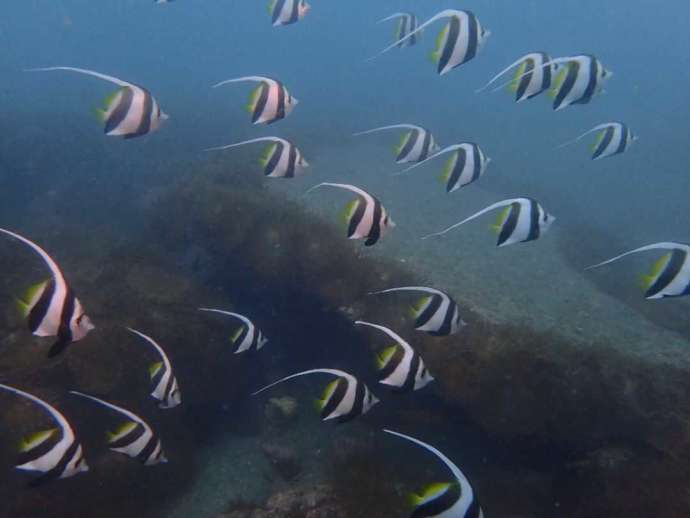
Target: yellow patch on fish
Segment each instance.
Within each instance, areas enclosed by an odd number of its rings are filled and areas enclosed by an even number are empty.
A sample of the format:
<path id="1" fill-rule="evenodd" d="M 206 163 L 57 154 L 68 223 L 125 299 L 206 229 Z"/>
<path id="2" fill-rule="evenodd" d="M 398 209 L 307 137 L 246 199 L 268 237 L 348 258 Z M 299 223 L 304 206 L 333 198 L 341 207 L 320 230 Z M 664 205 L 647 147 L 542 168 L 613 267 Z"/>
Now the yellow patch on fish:
<path id="1" fill-rule="evenodd" d="M 664 270 L 668 264 L 672 255 L 671 251 L 657 260 L 652 266 L 650 274 L 646 275 L 641 275 L 641 283 L 644 290 L 648 289 L 654 283 Z"/>
<path id="2" fill-rule="evenodd" d="M 387 364 L 396 351 L 398 346 L 399 345 L 395 344 L 391 346 L 386 348 L 379 352 L 376 356 L 376 360 L 377 366 L 379 370 L 383 369 Z"/>
<path id="3" fill-rule="evenodd" d="M 549 97 L 553 99 L 557 96 L 568 74 L 570 68 L 569 68 L 572 64 L 568 63 L 561 68 L 556 75 L 554 79 L 551 87 L 548 92 Z"/>
<path id="4" fill-rule="evenodd" d="M 266 167 L 274 153 L 277 147 L 277 143 L 275 143 L 268 146 L 264 151 L 259 160 L 259 162 L 262 167 Z"/>
<path id="5" fill-rule="evenodd" d="M 507 220 L 511 212 L 512 206 L 507 206 L 500 212 L 498 216 L 493 225 L 490 226 L 491 230 L 498 234 L 500 233 L 503 226 Z"/>
<path id="6" fill-rule="evenodd" d="M 250 94 L 249 101 L 246 108 L 249 113 L 253 113 L 258 103 L 259 99 L 261 95 L 262 89 L 265 85 L 261 84 L 255 88 Z"/>
<path id="7" fill-rule="evenodd" d="M 432 297 L 430 296 L 425 296 L 420 298 L 418 302 L 410 308 L 411 315 L 416 318 L 421 314 L 430 302 Z"/>
<path id="8" fill-rule="evenodd" d="M 443 53 L 443 49 L 447 40 L 450 29 L 450 21 L 438 35 L 436 39 L 435 48 L 430 57 L 433 62 L 438 62 L 441 58 Z"/>
<path id="9" fill-rule="evenodd" d="M 45 430 L 34 433 L 21 440 L 20 444 L 19 449 L 22 453 L 30 451 L 36 448 L 45 442 L 58 432 L 58 428 L 54 428 Z"/>
<path id="10" fill-rule="evenodd" d="M 409 498 L 410 503 L 415 507 L 425 504 L 443 495 L 450 488 L 452 484 L 447 482 L 443 483 L 433 483 L 427 486 L 418 494 L 412 493 Z"/>
<path id="11" fill-rule="evenodd" d="M 591 151 L 594 152 L 599 146 L 603 140 L 605 135 L 606 135 L 607 129 L 605 128 L 598 133 L 596 138 L 594 142 L 591 146 Z"/>
<path id="12" fill-rule="evenodd" d="M 513 77 L 513 79 L 508 85 L 508 90 L 512 92 L 516 92 L 527 67 L 528 61 L 524 60 L 517 69 Z"/>
<path id="13" fill-rule="evenodd" d="M 120 439 L 125 436 L 133 430 L 137 425 L 137 423 L 133 421 L 125 421 L 112 432 L 105 432 L 109 443 L 112 443 Z"/>

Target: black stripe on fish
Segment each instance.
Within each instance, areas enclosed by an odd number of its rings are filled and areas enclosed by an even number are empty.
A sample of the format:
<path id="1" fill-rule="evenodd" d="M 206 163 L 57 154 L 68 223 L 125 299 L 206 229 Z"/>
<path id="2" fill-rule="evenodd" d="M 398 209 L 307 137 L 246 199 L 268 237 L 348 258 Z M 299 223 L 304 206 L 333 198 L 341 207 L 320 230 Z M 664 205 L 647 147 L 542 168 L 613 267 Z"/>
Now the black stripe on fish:
<path id="1" fill-rule="evenodd" d="M 430 331 L 429 334 L 436 336 L 447 336 L 451 334 L 453 321 L 457 309 L 457 305 L 453 299 L 449 298 L 448 301 L 448 306 L 444 315 L 443 322 L 439 328 L 435 331 Z"/>
<path id="2" fill-rule="evenodd" d="M 531 58 L 525 59 L 525 67 L 524 76 L 520 79 L 516 93 L 516 101 L 520 100 L 524 95 L 532 80 L 535 73 L 535 61 Z"/>
<path id="3" fill-rule="evenodd" d="M 157 437 L 153 434 L 152 434 L 145 446 L 139 451 L 135 458 L 144 464 L 149 461 L 153 454 L 156 448 L 160 443 Z"/>
<path id="4" fill-rule="evenodd" d="M 427 324 L 433 317 L 439 309 L 443 301 L 442 297 L 438 294 L 432 294 L 428 304 L 424 311 L 418 315 L 415 322 L 415 326 L 417 329 Z"/>
<path id="5" fill-rule="evenodd" d="M 614 154 L 619 154 L 624 152 L 627 148 L 629 142 L 631 138 L 631 134 L 629 129 L 626 124 L 621 123 L 619 127 L 620 127 L 620 140 Z"/>
<path id="6" fill-rule="evenodd" d="M 410 363 L 407 370 L 405 380 L 402 386 L 397 388 L 394 388 L 394 392 L 409 392 L 414 390 L 417 372 L 420 368 L 421 358 L 417 353 L 413 353 L 410 360 Z"/>
<path id="7" fill-rule="evenodd" d="M 242 329 L 240 333 L 237 338 L 233 341 L 233 344 L 237 346 L 239 348 L 243 343 L 247 336 L 249 332 L 249 326 L 243 323 L 242 325 Z"/>
<path id="8" fill-rule="evenodd" d="M 448 28 L 447 38 L 443 49 L 442 50 L 442 54 L 438 64 L 437 71 L 440 74 L 444 69 L 446 67 L 452 56 L 455 48 L 458 44 L 458 40 L 460 33 L 460 19 L 456 16 L 452 16 L 448 23 L 449 30 Z"/>
<path id="9" fill-rule="evenodd" d="M 530 223 L 529 232 L 527 238 L 523 240 L 523 242 L 535 240 L 539 238 L 540 234 L 539 209 L 539 205 L 535 200 L 529 199 L 529 225 Z"/>
<path id="10" fill-rule="evenodd" d="M 343 423 L 351 420 L 363 414 L 364 406 L 364 402 L 367 391 L 366 387 L 363 383 L 356 379 L 355 384 L 355 392 L 353 405 L 349 412 L 343 415 L 338 418 L 338 423 Z"/>
<path id="11" fill-rule="evenodd" d="M 468 11 L 467 13 L 468 17 L 468 27 L 467 48 L 466 53 L 461 64 L 466 62 L 474 58 L 478 50 L 479 41 L 480 35 L 479 22 L 476 16 L 472 13 Z"/>
<path id="12" fill-rule="evenodd" d="M 146 431 L 145 427 L 140 423 L 134 423 L 137 425 L 134 427 L 124 435 L 116 440 L 108 443 L 108 447 L 112 449 L 119 448 L 125 448 L 129 446 L 139 439 Z"/>
<path id="13" fill-rule="evenodd" d="M 570 61 L 567 65 L 567 73 L 565 78 L 558 91 L 553 103 L 553 109 L 555 110 L 559 108 L 563 103 L 568 94 L 571 92 L 580 73 L 580 64 L 576 61 Z"/>
<path id="14" fill-rule="evenodd" d="M 407 140 L 404 145 L 401 149 L 396 158 L 397 162 L 407 157 L 414 148 L 420 136 L 420 131 L 417 129 L 412 129 Z"/>
<path id="15" fill-rule="evenodd" d="M 539 92 L 540 93 L 550 87 L 552 80 L 552 65 L 542 66 L 542 83 Z M 546 63 L 550 61 L 550 57 L 546 53 L 542 52 L 539 53 L 541 57 L 542 63 Z"/>
<path id="16" fill-rule="evenodd" d="M 284 175 L 287 178 L 295 178 L 295 171 L 297 159 L 297 148 L 293 145 L 288 145 L 288 156 L 287 169 Z"/>
<path id="17" fill-rule="evenodd" d="M 265 175 L 268 176 L 274 173 L 282 155 L 284 147 L 283 143 L 279 141 L 276 141 L 274 150 L 270 157 L 270 158 L 265 167 L 264 172 Z"/>
<path id="18" fill-rule="evenodd" d="M 283 9 L 284 5 L 287 0 L 276 0 L 276 2 L 273 9 L 272 18 L 272 23 L 276 23 L 278 20 Z"/>
<path id="19" fill-rule="evenodd" d="M 346 395 L 349 385 L 346 378 L 340 377 L 339 376 L 337 384 L 331 395 L 323 407 L 320 415 L 322 419 L 326 419 L 330 414 L 334 412 L 340 403 L 342 402 Z"/>
<path id="20" fill-rule="evenodd" d="M 128 134 L 123 137 L 126 139 L 134 138 L 136 137 L 145 135 L 149 133 L 151 128 L 151 123 L 153 115 L 153 97 L 148 91 L 142 88 L 144 99 L 141 115 L 141 118 L 139 124 L 135 133 Z"/>
<path id="21" fill-rule="evenodd" d="M 176 383 L 176 377 L 171 372 L 166 385 L 163 394 L 162 402 L 167 404 L 171 401 L 174 387 Z"/>
<path id="22" fill-rule="evenodd" d="M 615 127 L 612 125 L 607 127 L 604 131 L 605 131 L 604 136 L 595 150 L 592 156 L 593 160 L 597 158 L 603 154 L 608 148 L 612 141 L 615 131 Z"/>
<path id="23" fill-rule="evenodd" d="M 431 147 L 431 134 L 429 131 L 425 131 L 424 136 L 421 153 L 419 160 L 420 161 L 424 160 L 429 156 Z"/>
<path id="24" fill-rule="evenodd" d="M 448 180 L 446 186 L 446 191 L 449 192 L 452 190 L 459 181 L 465 167 L 467 163 L 467 154 L 465 148 L 458 148 L 456 152 L 456 159 L 454 167 Z"/>
<path id="25" fill-rule="evenodd" d="M 72 341 L 71 321 L 74 315 L 76 302 L 76 298 L 74 293 L 70 287 L 66 285 L 66 292 L 61 311 L 60 322 L 57 334 L 57 340 L 51 347 L 48 353 L 48 357 L 54 357 L 61 353 Z"/>
<path id="26" fill-rule="evenodd" d="M 349 222 L 348 227 L 347 237 L 349 238 L 353 236 L 359 224 L 363 219 L 366 208 L 366 200 L 362 197 L 358 195 L 358 202 L 355 211 L 352 215 Z"/>
<path id="27" fill-rule="evenodd" d="M 121 125 L 132 108 L 132 103 L 134 95 L 134 88 L 126 86 L 121 88 L 121 96 L 118 103 L 107 118 L 104 129 L 104 133 L 109 133 Z"/>
<path id="28" fill-rule="evenodd" d="M 590 61 L 589 66 L 589 76 L 587 86 L 583 95 L 572 104 L 586 104 L 590 102 L 595 93 L 598 80 L 598 71 L 599 65 L 597 60 L 592 56 L 588 56 Z"/>
<path id="29" fill-rule="evenodd" d="M 645 293 L 645 297 L 649 298 L 657 294 L 669 286 L 678 275 L 680 273 L 688 252 L 678 249 L 673 249 L 669 260 L 661 273 L 654 283 L 649 287 Z"/>
<path id="30" fill-rule="evenodd" d="M 286 91 L 284 87 L 280 82 L 276 81 L 278 88 L 278 103 L 276 112 L 273 118 L 266 123 L 270 124 L 284 118 L 286 114 L 285 112 L 286 98 Z"/>
<path id="31" fill-rule="evenodd" d="M 411 516 L 411 518 L 420 518 L 437 516 L 453 507 L 461 498 L 461 490 L 460 485 L 456 482 L 454 482 L 440 495 L 416 507 Z M 458 518 L 470 518 L 469 513 L 464 516 Z"/>
<path id="32" fill-rule="evenodd" d="M 510 238 L 513 233 L 515 232 L 522 207 L 520 203 L 515 202 L 511 204 L 509 214 L 502 226 L 498 237 L 497 246 L 501 245 Z"/>
<path id="33" fill-rule="evenodd" d="M 153 384 L 154 388 L 158 386 L 161 380 L 167 371 L 167 368 L 165 362 L 161 362 L 160 367 L 156 373 L 151 379 L 151 383 Z"/>
<path id="34" fill-rule="evenodd" d="M 39 299 L 30 310 L 28 317 L 28 326 L 32 333 L 38 329 L 47 315 L 51 301 L 55 294 L 56 286 L 54 279 L 52 277 L 47 283 Z"/>
<path id="35" fill-rule="evenodd" d="M 403 348 L 399 345 L 395 345 L 395 350 L 383 368 L 379 370 L 378 376 L 380 380 L 383 380 L 390 376 L 397 368 L 402 361 L 405 353 Z"/>
<path id="36" fill-rule="evenodd" d="M 28 485 L 31 487 L 37 487 L 60 477 L 65 471 L 68 465 L 76 456 L 80 445 L 75 439 L 66 450 L 55 466 L 52 468 L 46 471 L 40 476 L 29 481 Z"/>
<path id="37" fill-rule="evenodd" d="M 31 462 L 41 457 L 50 451 L 56 446 L 60 439 L 59 433 L 58 432 L 37 446 L 27 451 L 20 452 L 16 459 L 16 465 L 22 465 Z"/>
<path id="38" fill-rule="evenodd" d="M 258 100 L 257 101 L 254 110 L 252 114 L 252 123 L 256 123 L 262 115 L 266 107 L 268 100 L 268 96 L 270 88 L 268 83 L 262 82 Z"/>
<path id="39" fill-rule="evenodd" d="M 365 246 L 372 246 L 378 241 L 381 236 L 382 205 L 378 199 L 374 198 L 373 216 L 372 225 L 368 232 L 366 241 L 364 242 Z"/>

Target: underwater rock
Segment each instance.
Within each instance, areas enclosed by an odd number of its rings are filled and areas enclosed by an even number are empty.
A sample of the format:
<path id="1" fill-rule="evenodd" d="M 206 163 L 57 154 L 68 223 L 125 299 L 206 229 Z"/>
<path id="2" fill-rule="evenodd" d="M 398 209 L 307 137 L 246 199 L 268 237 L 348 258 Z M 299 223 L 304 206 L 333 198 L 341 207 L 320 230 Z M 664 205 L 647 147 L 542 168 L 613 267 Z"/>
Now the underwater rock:
<path id="1" fill-rule="evenodd" d="M 296 416 L 297 406 L 297 401 L 294 397 L 287 396 L 275 397 L 269 399 L 264 408 L 264 414 L 269 424 L 278 427 L 282 426 L 294 420 Z"/>
<path id="2" fill-rule="evenodd" d="M 229 504 L 227 510 L 220 514 L 215 518 L 333 518 L 347 518 L 348 516 L 335 498 L 332 488 L 323 484 L 305 488 L 293 488 L 274 493 L 262 507 L 240 502 Z"/>
<path id="3" fill-rule="evenodd" d="M 265 443 L 261 445 L 262 451 L 275 470 L 284 480 L 289 481 L 298 477 L 302 469 L 298 455 L 293 448 L 283 445 L 275 443 Z"/>

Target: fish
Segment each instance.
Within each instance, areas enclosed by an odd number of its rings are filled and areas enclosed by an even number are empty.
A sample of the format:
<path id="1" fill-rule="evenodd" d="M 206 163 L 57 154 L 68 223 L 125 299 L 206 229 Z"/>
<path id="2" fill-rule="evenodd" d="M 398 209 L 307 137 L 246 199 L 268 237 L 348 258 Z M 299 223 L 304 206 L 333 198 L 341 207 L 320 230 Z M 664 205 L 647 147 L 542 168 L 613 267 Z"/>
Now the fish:
<path id="1" fill-rule="evenodd" d="M 397 343 L 377 353 L 377 363 L 380 379 L 379 383 L 393 387 L 396 392 L 408 392 L 418 390 L 424 387 L 435 379 L 429 372 L 421 356 L 413 349 L 411 345 L 390 329 L 384 326 L 359 320 L 354 324 L 366 326 L 380 330 L 393 339 Z"/>
<path id="2" fill-rule="evenodd" d="M 104 124 L 104 133 L 109 136 L 117 136 L 129 139 L 142 136 L 157 131 L 164 121 L 168 120 L 169 116 L 161 110 L 159 103 L 147 89 L 121 79 L 94 71 L 80 68 L 59 66 L 58 67 L 39 68 L 28 70 L 34 72 L 57 71 L 69 71 L 96 77 L 120 86 L 120 88 L 105 99 L 105 107 L 96 110 L 97 116 Z"/>
<path id="3" fill-rule="evenodd" d="M 449 18 L 448 22 L 436 39 L 436 48 L 431 55 L 431 60 L 437 63 L 437 73 L 442 76 L 457 67 L 473 59 L 483 47 L 491 33 L 482 26 L 478 18 L 470 11 L 448 9 L 438 13 L 399 40 L 384 49 L 372 59 L 397 47 L 405 41 L 413 37 L 435 21 L 445 18 Z"/>
<path id="4" fill-rule="evenodd" d="M 154 348 L 161 358 L 161 361 L 152 364 L 149 370 L 151 380 L 154 386 L 151 396 L 159 402 L 158 406 L 162 409 L 171 409 L 181 404 L 181 393 L 178 382 L 173 372 L 171 364 L 164 350 L 150 337 L 134 329 L 127 327 L 126 329 L 142 338 Z"/>
<path id="5" fill-rule="evenodd" d="M 664 255 L 653 265 L 651 273 L 642 277 L 642 282 L 646 299 L 655 299 L 686 296 L 690 294 L 690 245 L 676 242 L 658 242 L 631 250 L 604 261 L 588 267 L 584 270 L 589 270 L 609 264 L 631 254 L 652 250 L 670 250 L 670 252 Z"/>
<path id="6" fill-rule="evenodd" d="M 430 485 L 420 494 L 412 494 L 410 500 L 415 508 L 412 517 L 483 518 L 483 512 L 472 487 L 465 475 L 451 460 L 436 448 L 418 439 L 389 429 L 383 429 L 384 432 L 407 440 L 431 452 L 439 458 L 452 473 L 454 481 L 449 483 L 438 483 Z"/>
<path id="7" fill-rule="evenodd" d="M 275 27 L 293 24 L 303 19 L 312 7 L 304 0 L 271 0 L 268 7 L 270 13 L 272 18 L 272 25 Z"/>
<path id="8" fill-rule="evenodd" d="M 48 267 L 51 273 L 51 278 L 35 285 L 30 288 L 23 299 L 16 301 L 23 316 L 27 318 L 28 327 L 35 336 L 44 337 L 57 337 L 56 341 L 49 350 L 48 356 L 52 358 L 63 352 L 69 344 L 84 339 L 95 327 L 89 317 L 85 314 L 82 304 L 66 281 L 61 270 L 55 261 L 38 245 L 32 241 L 14 232 L 0 228 L 1 232 L 18 240 L 30 247 L 41 257 Z"/>
<path id="9" fill-rule="evenodd" d="M 85 398 L 125 416 L 127 420 L 118 427 L 116 431 L 108 433 L 109 447 L 113 451 L 124 454 L 139 461 L 146 466 L 151 466 L 161 463 L 167 463 L 168 461 L 163 451 L 161 441 L 146 422 L 135 414 L 123 408 L 93 396 L 77 391 L 68 391 L 74 395 Z"/>
<path id="10" fill-rule="evenodd" d="M 285 118 L 290 114 L 299 101 L 290 94 L 288 90 L 281 82 L 274 79 L 262 76 L 246 76 L 222 81 L 212 86 L 215 88 L 231 83 L 244 82 L 258 82 L 259 86 L 252 91 L 247 109 L 252 114 L 252 124 L 270 124 Z"/>
<path id="11" fill-rule="evenodd" d="M 493 77 L 486 85 L 476 91 L 478 93 L 486 89 L 512 69 L 516 68 L 513 78 L 509 81 L 491 90 L 496 91 L 508 87 L 510 91 L 515 92 L 515 102 L 517 103 L 534 98 L 540 94 L 547 91 L 551 88 L 553 78 L 556 72 L 557 64 L 544 65 L 552 61 L 551 57 L 547 53 L 539 51 L 526 54 L 515 61 Z"/>
<path id="12" fill-rule="evenodd" d="M 271 142 L 260 160 L 265 176 L 273 178 L 293 178 L 303 173 L 305 168 L 309 166 L 308 162 L 304 158 L 300 150 L 292 143 L 284 139 L 272 136 L 257 138 L 223 146 L 210 148 L 207 151 L 223 150 L 253 143 L 264 142 Z"/>
<path id="13" fill-rule="evenodd" d="M 557 58 L 545 63 L 544 66 L 555 64 L 561 66 L 552 82 L 549 94 L 553 101 L 553 109 L 557 111 L 575 104 L 588 104 L 595 96 L 603 91 L 604 82 L 611 78 L 613 73 L 605 68 L 603 64 L 593 55 L 578 55 L 576 56 Z"/>
<path id="14" fill-rule="evenodd" d="M 598 132 L 597 138 L 591 147 L 592 153 L 591 160 L 597 160 L 619 154 L 623 153 L 628 150 L 632 143 L 638 139 L 626 124 L 621 122 L 608 122 L 597 125 L 574 139 L 559 146 L 561 148 L 579 141 L 583 138 L 591 133 Z"/>
<path id="15" fill-rule="evenodd" d="M 487 167 L 491 160 L 476 143 L 468 142 L 458 144 L 449 146 L 439 151 L 427 158 L 401 171 L 396 174 L 403 174 L 420 166 L 426 162 L 448 153 L 452 153 L 444 168 L 440 178 L 446 185 L 446 192 L 451 193 L 479 179 L 485 172 Z"/>
<path id="16" fill-rule="evenodd" d="M 492 210 L 503 207 L 498 219 L 492 227 L 498 234 L 497 246 L 500 247 L 520 242 L 526 242 L 535 240 L 542 236 L 550 227 L 556 218 L 547 212 L 536 200 L 525 197 L 504 200 L 493 204 L 442 231 L 425 236 L 421 239 L 442 235 Z"/>
<path id="17" fill-rule="evenodd" d="M 377 24 L 392 20 L 397 20 L 397 22 L 394 39 L 398 43 L 397 48 L 403 48 L 413 46 L 418 42 L 422 35 L 420 31 L 407 38 L 405 37 L 416 30 L 419 24 L 417 16 L 408 12 L 398 12 L 377 21 Z"/>
<path id="18" fill-rule="evenodd" d="M 448 336 L 456 333 L 466 324 L 461 317 L 457 303 L 450 295 L 440 290 L 423 286 L 407 286 L 383 290 L 370 293 L 370 295 L 404 291 L 414 291 L 423 292 L 428 294 L 421 298 L 417 304 L 411 308 L 412 314 L 415 319 L 415 329 L 429 334 L 433 336 Z"/>
<path id="19" fill-rule="evenodd" d="M 88 464 L 84 458 L 83 449 L 67 419 L 55 408 L 40 398 L 16 388 L 0 383 L 0 389 L 8 391 L 29 400 L 43 408 L 57 424 L 58 427 L 34 433 L 22 441 L 20 448 L 19 464 L 14 468 L 25 471 L 35 471 L 43 473 L 29 482 L 29 486 L 33 487 L 38 486 L 55 479 L 68 478 L 89 470 Z"/>
<path id="20" fill-rule="evenodd" d="M 308 193 L 322 186 L 329 186 L 349 190 L 359 195 L 345 207 L 344 220 L 348 226 L 347 237 L 351 239 L 366 239 L 365 246 L 373 246 L 389 230 L 396 226 L 379 200 L 367 192 L 353 185 L 324 182 L 313 187 L 306 192 Z"/>
<path id="21" fill-rule="evenodd" d="M 242 326 L 237 329 L 231 338 L 232 343 L 236 348 L 235 355 L 249 350 L 260 350 L 268 341 L 261 331 L 255 326 L 251 320 L 241 314 L 217 309 L 207 308 L 197 308 L 201 311 L 217 313 L 234 317 L 242 321 Z"/>
<path id="22" fill-rule="evenodd" d="M 171 3 L 176 0 L 154 0 L 154 3 L 159 4 L 166 4 Z"/>
<path id="23" fill-rule="evenodd" d="M 315 373 L 321 373 L 333 375 L 337 377 L 334 381 L 328 384 L 321 399 L 317 400 L 317 406 L 320 412 L 320 416 L 323 421 L 334 420 L 338 423 L 344 423 L 366 413 L 380 401 L 373 394 L 365 384 L 347 372 L 335 369 L 327 369 L 317 368 L 296 373 L 278 380 L 252 393 L 254 396 L 282 382 L 298 377 Z"/>
<path id="24" fill-rule="evenodd" d="M 411 130 L 403 135 L 399 144 L 394 149 L 397 164 L 410 163 L 416 163 L 422 161 L 440 149 L 434 138 L 433 134 L 428 130 L 420 126 L 411 124 L 404 123 L 379 127 L 356 133 L 353 136 L 365 135 L 390 129 L 409 129 Z"/>

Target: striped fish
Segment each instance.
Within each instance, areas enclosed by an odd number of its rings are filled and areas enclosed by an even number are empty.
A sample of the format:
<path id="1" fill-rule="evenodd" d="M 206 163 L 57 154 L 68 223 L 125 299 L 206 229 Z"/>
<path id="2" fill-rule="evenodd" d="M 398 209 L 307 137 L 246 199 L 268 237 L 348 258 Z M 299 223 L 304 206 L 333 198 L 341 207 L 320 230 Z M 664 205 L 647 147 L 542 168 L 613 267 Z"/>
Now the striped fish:
<path id="1" fill-rule="evenodd" d="M 232 343 L 235 348 L 235 355 L 249 350 L 259 350 L 269 341 L 258 328 L 254 324 L 251 320 L 241 314 L 217 309 L 207 308 L 198 308 L 201 311 L 217 313 L 234 317 L 242 321 L 242 326 L 236 330 L 231 339 Z"/>
<path id="2" fill-rule="evenodd" d="M 392 288 L 371 293 L 373 295 L 404 291 L 412 291 L 423 292 L 428 294 L 420 299 L 418 303 L 412 307 L 412 314 L 415 319 L 415 329 L 436 336 L 448 336 L 457 333 L 466 323 L 462 320 L 457 303 L 451 296 L 440 290 L 423 286 L 409 286 L 405 287 Z"/>
<path id="3" fill-rule="evenodd" d="M 448 22 L 437 38 L 435 50 L 431 54 L 432 60 L 437 63 L 437 71 L 439 75 L 443 75 L 455 68 L 473 59 L 482 48 L 491 33 L 482 27 L 477 17 L 469 11 L 449 9 L 440 12 L 379 53 L 380 55 L 398 46 L 405 41 L 413 37 L 426 27 L 440 19 L 449 18 Z"/>
<path id="4" fill-rule="evenodd" d="M 557 111 L 574 104 L 588 104 L 595 95 L 602 92 L 604 82 L 613 75 L 597 58 L 591 55 L 579 55 L 575 56 L 554 59 L 543 65 L 562 65 L 554 78 L 549 94 L 553 99 L 553 109 Z"/>
<path id="5" fill-rule="evenodd" d="M 154 0 L 154 3 L 159 4 L 166 4 L 171 3 L 176 0 Z"/>
<path id="6" fill-rule="evenodd" d="M 339 423 L 346 422 L 366 413 L 380 401 L 370 391 L 366 385 L 350 374 L 340 370 L 332 369 L 313 369 L 296 373 L 283 378 L 256 391 L 251 395 L 256 395 L 282 382 L 298 377 L 314 373 L 322 373 L 334 375 L 337 379 L 328 384 L 321 399 L 316 402 L 320 412 L 320 416 L 323 421 L 334 419 Z"/>
<path id="7" fill-rule="evenodd" d="M 559 146 L 561 148 L 579 141 L 583 138 L 591 133 L 598 132 L 596 139 L 591 147 L 592 153 L 592 160 L 597 160 L 619 154 L 624 153 L 638 137 L 634 135 L 626 124 L 619 122 L 607 122 L 596 126 L 582 134 L 573 140 Z"/>
<path id="8" fill-rule="evenodd" d="M 413 46 L 418 42 L 422 35 L 422 32 L 417 32 L 408 38 L 407 35 L 415 31 L 419 24 L 417 16 L 408 12 L 399 12 L 393 14 L 378 21 L 377 24 L 392 20 L 397 20 L 397 23 L 393 40 L 400 43 L 396 46 L 399 48 L 403 48 Z"/>
<path id="9" fill-rule="evenodd" d="M 353 185 L 324 182 L 309 189 L 307 193 L 322 186 L 329 186 L 349 190 L 359 195 L 345 207 L 344 220 L 348 226 L 347 237 L 351 239 L 366 239 L 365 246 L 372 246 L 390 229 L 396 226 L 379 200 L 365 191 Z"/>
<path id="10" fill-rule="evenodd" d="M 403 174 L 423 164 L 428 161 L 448 153 L 452 153 L 445 166 L 440 178 L 446 185 L 446 193 L 453 192 L 479 179 L 484 173 L 491 159 L 487 157 L 476 143 L 466 142 L 446 147 L 424 160 L 401 171 L 396 174 Z"/>
<path id="11" fill-rule="evenodd" d="M 421 389 L 434 380 L 421 357 L 410 345 L 396 333 L 387 327 L 359 320 L 354 325 L 363 325 L 380 330 L 393 339 L 397 343 L 377 353 L 377 363 L 380 379 L 379 383 L 393 387 L 396 392 L 408 392 Z"/>
<path id="12" fill-rule="evenodd" d="M 390 129 L 407 129 L 411 130 L 403 135 L 398 146 L 393 149 L 396 155 L 396 163 L 400 164 L 407 163 L 414 163 L 422 161 L 440 149 L 431 132 L 423 127 L 411 124 L 404 123 L 379 127 L 353 134 L 357 136 L 369 134 Z"/>
<path id="13" fill-rule="evenodd" d="M 223 150 L 253 143 L 264 142 L 272 142 L 264 153 L 260 160 L 265 176 L 273 178 L 293 178 L 303 173 L 309 165 L 298 148 L 290 142 L 284 139 L 272 136 L 247 140 L 233 144 L 217 147 L 207 149 L 207 151 L 219 150 Z"/>
<path id="14" fill-rule="evenodd" d="M 538 202 L 530 198 L 515 198 L 501 201 L 491 205 L 440 232 L 424 236 L 423 239 L 434 236 L 439 236 L 494 209 L 505 207 L 492 227 L 498 234 L 497 246 L 504 246 L 520 242 L 526 242 L 538 239 L 548 230 L 556 218 L 546 212 Z"/>
<path id="15" fill-rule="evenodd" d="M 272 25 L 275 27 L 293 24 L 303 19 L 312 7 L 304 0 L 271 0 L 268 8 L 272 18 Z"/>
<path id="16" fill-rule="evenodd" d="M 67 420 L 57 409 L 35 396 L 23 391 L 0 383 L 0 389 L 6 390 L 31 401 L 46 410 L 57 424 L 58 427 L 35 433 L 22 441 L 20 448 L 19 464 L 15 468 L 24 471 L 36 471 L 43 474 L 29 482 L 29 486 L 37 486 L 54 479 L 67 478 L 89 470 L 88 466 L 84 458 L 82 447 L 78 441 L 72 428 Z"/>
<path id="17" fill-rule="evenodd" d="M 70 391 L 70 393 L 93 401 L 120 414 L 124 415 L 127 419 L 116 431 L 108 434 L 110 449 L 138 460 L 146 466 L 150 466 L 167 462 L 160 440 L 145 421 L 135 414 L 123 408 L 90 395 L 75 391 Z"/>
<path id="18" fill-rule="evenodd" d="M 508 87 L 510 91 L 515 93 L 515 102 L 521 102 L 532 98 L 550 89 L 556 70 L 557 64 L 544 65 L 552 61 L 550 56 L 544 52 L 532 52 L 521 57 L 497 74 L 483 87 L 476 92 L 480 92 L 492 85 L 492 84 L 511 70 L 515 69 L 513 78 L 509 81 L 491 90 L 496 91 Z"/>
<path id="19" fill-rule="evenodd" d="M 8 235 L 29 246 L 41 257 L 48 267 L 51 273 L 51 278 L 30 288 L 23 300 L 17 301 L 20 310 L 27 319 L 29 329 L 34 335 L 42 337 L 54 336 L 58 338 L 48 352 L 48 357 L 54 357 L 61 353 L 71 343 L 83 339 L 94 327 L 90 319 L 84 312 L 82 305 L 71 288 L 67 283 L 58 265 L 40 246 L 19 234 L 0 228 L 0 232 Z"/>
<path id="20" fill-rule="evenodd" d="M 646 299 L 657 299 L 669 297 L 677 297 L 690 295 L 690 245 L 676 242 L 660 242 L 634 249 L 597 264 L 590 266 L 585 270 L 597 268 L 611 263 L 626 256 L 640 252 L 659 249 L 664 250 L 670 250 L 670 252 L 664 255 L 653 265 L 652 272 L 648 275 L 643 275 L 642 280 Z"/>
<path id="21" fill-rule="evenodd" d="M 162 409 L 169 409 L 178 406 L 181 402 L 181 394 L 177 380 L 173 373 L 171 364 L 164 350 L 150 337 L 132 328 L 127 328 L 127 330 L 141 337 L 154 348 L 161 358 L 161 361 L 152 364 L 149 370 L 151 379 L 154 386 L 151 396 L 159 402 L 158 406 Z"/>
<path id="22" fill-rule="evenodd" d="M 96 110 L 98 117 L 104 124 L 104 133 L 109 136 L 120 136 L 126 139 L 142 136 L 158 130 L 162 122 L 168 119 L 168 115 L 161 111 L 159 104 L 149 91 L 144 88 L 115 77 L 84 69 L 71 67 L 51 67 L 47 68 L 32 69 L 31 71 L 70 71 L 99 78 L 121 87 L 106 99 L 104 108 Z"/>
<path id="23" fill-rule="evenodd" d="M 430 485 L 420 494 L 411 495 L 411 503 L 416 507 L 411 517 L 483 518 L 483 512 L 471 486 L 468 480 L 458 467 L 447 457 L 438 450 L 430 445 L 412 437 L 384 428 L 384 432 L 394 435 L 412 442 L 436 455 L 448 468 L 454 477 L 454 481 L 450 483 L 438 483 Z"/>
<path id="24" fill-rule="evenodd" d="M 213 85 L 213 89 L 226 84 L 240 82 L 257 82 L 261 84 L 253 90 L 250 96 L 250 100 L 247 106 L 248 111 L 252 114 L 252 124 L 258 124 L 263 123 L 270 124 L 282 119 L 289 115 L 299 101 L 290 95 L 286 87 L 279 81 L 269 78 L 261 76 L 247 76 L 238 78 L 226 80 Z"/>

